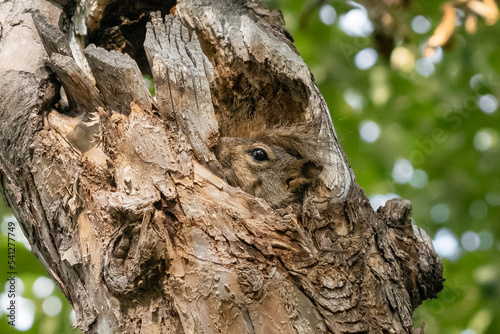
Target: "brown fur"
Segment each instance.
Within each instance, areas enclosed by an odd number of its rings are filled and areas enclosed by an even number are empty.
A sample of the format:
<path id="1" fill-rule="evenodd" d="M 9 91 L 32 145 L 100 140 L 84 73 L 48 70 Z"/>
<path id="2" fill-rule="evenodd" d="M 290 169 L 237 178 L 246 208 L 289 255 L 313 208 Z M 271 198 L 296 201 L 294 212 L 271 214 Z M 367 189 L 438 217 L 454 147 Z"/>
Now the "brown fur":
<path id="1" fill-rule="evenodd" d="M 244 122 L 245 125 L 233 130 L 239 137 L 222 137 L 217 148 L 216 155 L 223 168 L 225 176 L 229 184 L 239 187 L 249 194 L 266 199 L 275 207 L 282 207 L 301 200 L 305 188 L 316 180 L 322 169 L 318 153 L 322 150 L 316 141 L 317 137 L 311 127 L 291 125 L 284 125 L 268 128 L 263 124 L 258 124 L 250 122 Z M 264 161 L 256 161 L 249 152 L 256 149 L 262 149 L 267 153 L 268 159 Z"/>

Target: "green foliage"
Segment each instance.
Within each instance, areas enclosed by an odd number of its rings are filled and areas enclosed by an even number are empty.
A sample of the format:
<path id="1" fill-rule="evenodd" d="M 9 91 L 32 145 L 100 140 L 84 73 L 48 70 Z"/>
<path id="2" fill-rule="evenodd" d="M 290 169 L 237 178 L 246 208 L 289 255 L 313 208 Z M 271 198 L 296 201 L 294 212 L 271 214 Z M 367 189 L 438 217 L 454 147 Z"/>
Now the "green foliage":
<path id="1" fill-rule="evenodd" d="M 267 1 L 268 7 L 281 9 L 299 51 L 313 73 L 329 107 L 338 137 L 359 182 L 372 200 L 378 194 L 395 194 L 412 201 L 414 222 L 425 229 L 436 242 L 436 234 L 451 236 L 456 243 L 455 254 L 443 258 L 446 280 L 445 287 L 436 300 L 427 301 L 416 310 L 415 325 L 426 323 L 426 333 L 457 334 L 495 334 L 500 326 L 500 259 L 500 226 L 497 222 L 500 215 L 500 142 L 499 138 L 500 110 L 487 114 L 478 107 L 479 99 L 488 93 L 500 100 L 500 24 L 488 26 L 479 18 L 477 32 L 473 35 L 466 34 L 462 26 L 458 28 L 453 44 L 443 52 L 442 60 L 434 64 L 434 72 L 425 78 L 412 67 L 410 72 L 395 68 L 393 63 L 379 55 L 375 65 L 365 70 L 359 69 L 353 61 L 357 53 L 366 48 L 377 49 L 372 37 L 350 37 L 340 29 L 338 17 L 351 9 L 347 3 L 336 1 L 323 1 L 334 6 L 338 16 L 334 24 L 329 26 L 320 21 L 318 7 L 310 13 L 309 24 L 300 28 L 298 19 L 306 6 L 303 1 Z M 406 22 L 406 41 L 396 45 L 410 51 L 416 61 L 422 58 L 422 46 L 441 20 L 440 1 L 419 1 L 399 14 L 400 22 Z M 409 183 L 397 183 L 393 177 L 393 167 L 400 158 L 412 163 L 414 179 Z M 360 124 L 368 120 L 375 122 L 380 128 L 380 135 L 375 142 L 364 142 L 360 136 Z M 432 24 L 432 29 L 424 34 L 417 34 L 411 28 L 412 18 L 423 14 Z M 359 102 L 363 108 L 354 108 L 346 102 L 346 96 Z"/>
<path id="2" fill-rule="evenodd" d="M 354 60 L 359 51 L 368 48 L 376 49 L 372 37 L 352 37 L 340 30 L 338 18 L 331 26 L 320 21 L 317 8 L 312 8 L 306 21 L 299 19 L 305 8 L 304 1 L 266 0 L 268 7 L 281 9 L 299 51 L 311 70 L 329 106 L 339 139 L 360 184 L 375 203 L 378 195 L 396 194 L 412 201 L 414 222 L 425 229 L 435 241 L 444 236 L 455 243 L 454 252 L 443 258 L 446 278 L 445 287 L 436 300 L 427 301 L 416 310 L 415 325 L 425 321 L 426 333 L 457 334 L 495 334 L 500 326 L 500 256 L 500 226 L 497 222 L 500 215 L 500 140 L 499 136 L 500 110 L 489 113 L 482 112 L 478 105 L 480 98 L 491 95 L 500 100 L 500 25 L 486 26 L 480 18 L 476 35 L 467 35 L 460 26 L 452 45 L 444 51 L 441 61 L 432 64 L 434 71 L 427 76 L 420 75 L 413 66 L 405 71 L 379 55 L 375 64 L 364 71 L 357 67 Z M 33 296 L 31 285 L 39 275 L 49 276 L 22 244 L 18 246 L 17 260 L 19 276 L 24 282 L 23 297 L 33 300 L 36 306 L 34 326 L 27 333 L 71 333 L 68 316 L 70 306 L 66 303 L 58 318 L 45 316 L 41 310 L 42 300 Z M 422 57 L 421 48 L 441 19 L 440 2 L 426 0 L 412 3 L 413 7 L 398 14 L 401 22 L 406 23 L 406 40 L 398 44 L 399 49 L 419 61 Z M 418 15 L 424 15 L 432 24 L 432 30 L 418 35 L 411 28 L 411 20 Z M 365 142 L 360 135 L 360 125 L 372 126 L 377 124 L 381 134 L 374 142 Z M 339 17 L 353 8 L 347 3 L 338 1 L 326 2 L 333 5 Z M 4 313 L 0 322 L 0 332 L 13 332 L 6 327 Z M 1 235 L 0 254 L 6 254 L 5 236 Z M 403 162 L 401 170 L 393 171 L 397 161 Z M 7 210 L 1 206 L 0 213 L 5 217 Z M 410 175 L 413 169 L 413 176 L 410 181 L 403 178 Z M 58 290 L 54 295 L 63 298 Z"/>
<path id="3" fill-rule="evenodd" d="M 152 96 L 155 96 L 155 91 L 154 82 L 153 78 L 149 75 L 144 75 L 144 79 L 149 90 Z"/>

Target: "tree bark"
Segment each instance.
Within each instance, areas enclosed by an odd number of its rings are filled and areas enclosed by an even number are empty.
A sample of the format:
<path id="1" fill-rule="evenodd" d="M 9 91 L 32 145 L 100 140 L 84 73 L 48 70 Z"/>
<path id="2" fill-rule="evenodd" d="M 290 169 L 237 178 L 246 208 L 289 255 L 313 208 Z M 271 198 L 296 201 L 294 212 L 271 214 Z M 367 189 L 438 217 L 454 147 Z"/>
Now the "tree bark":
<path id="1" fill-rule="evenodd" d="M 425 299 L 435 297 L 442 288 L 442 264 L 425 232 L 411 223 L 411 204 L 405 200 L 392 200 L 375 212 L 357 182 L 337 139 L 327 106 L 305 64 L 296 50 L 279 12 L 266 10 L 258 1 L 200 0 L 177 1 L 174 16 L 164 16 L 173 8 L 174 2 L 78 1 L 36 2 L 17 0 L 0 4 L 2 38 L 0 42 L 0 182 L 6 201 L 19 221 L 35 253 L 75 309 L 76 327 L 90 333 L 424 333 L 413 326 L 412 312 Z M 302 204 L 274 210 L 269 204 L 227 184 L 220 176 L 221 167 L 212 152 L 217 140 L 249 114 L 258 114 L 270 124 L 302 124 L 314 129 L 322 148 L 317 154 L 325 166 L 318 182 L 307 190 Z M 141 76 L 150 72 L 155 83 L 155 99 L 151 96 Z M 118 17 L 123 18 L 119 24 L 110 24 Z"/>

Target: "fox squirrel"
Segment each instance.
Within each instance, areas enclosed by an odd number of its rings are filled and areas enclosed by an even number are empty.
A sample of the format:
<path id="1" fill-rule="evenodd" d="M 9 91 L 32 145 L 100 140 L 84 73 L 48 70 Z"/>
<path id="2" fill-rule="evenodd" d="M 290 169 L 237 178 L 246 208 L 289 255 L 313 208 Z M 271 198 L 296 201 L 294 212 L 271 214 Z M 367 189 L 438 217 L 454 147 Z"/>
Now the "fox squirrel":
<path id="1" fill-rule="evenodd" d="M 311 127 L 292 125 L 284 125 L 266 129 L 259 126 L 260 131 L 252 130 L 248 127 L 237 133 L 237 137 L 221 137 L 215 153 L 223 169 L 224 176 L 230 185 L 237 187 L 250 194 L 267 200 L 275 208 L 287 206 L 292 203 L 300 201 L 306 188 L 317 179 L 323 168 L 318 155 L 321 151 Z"/>

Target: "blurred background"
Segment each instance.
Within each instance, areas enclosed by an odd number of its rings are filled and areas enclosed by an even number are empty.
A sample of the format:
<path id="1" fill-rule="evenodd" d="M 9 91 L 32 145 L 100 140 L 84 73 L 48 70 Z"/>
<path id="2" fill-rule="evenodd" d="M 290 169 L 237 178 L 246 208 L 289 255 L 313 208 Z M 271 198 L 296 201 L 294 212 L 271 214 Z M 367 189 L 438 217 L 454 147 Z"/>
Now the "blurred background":
<path id="1" fill-rule="evenodd" d="M 457 334 L 496 334 L 500 325 L 500 133 L 500 113 L 498 106 L 500 95 L 500 24 L 496 24 L 494 0 L 451 2 L 425 0 L 419 1 L 388 0 L 373 2 L 267 0 L 267 6 L 281 10 L 297 48 L 308 65 L 329 106 L 338 137 L 360 184 L 365 190 L 375 210 L 392 197 L 403 197 L 413 202 L 413 222 L 427 231 L 444 263 L 445 285 L 437 299 L 424 302 L 415 312 L 415 325 L 420 326 L 424 321 L 426 333 Z M 32 255 L 18 228 L 17 234 L 18 300 L 18 330 L 30 333 L 79 333 L 72 329 L 72 310 L 47 273 Z M 7 254 L 6 246 L 8 223 L 16 220 L 0 200 L 1 243 L 0 254 Z M 6 285 L 0 287 L 1 316 L 0 333 L 18 332 L 7 324 L 4 304 L 7 300 Z"/>

